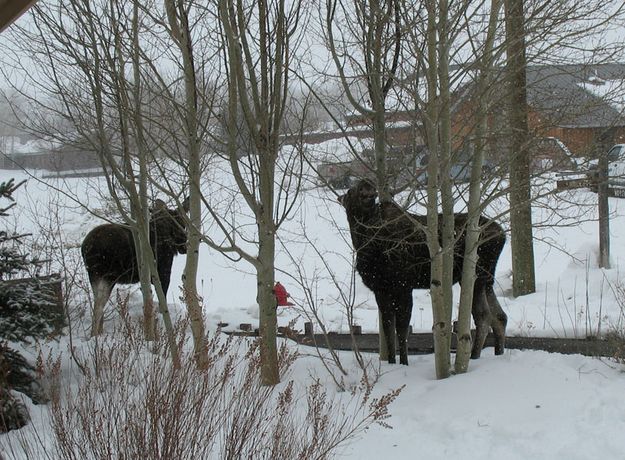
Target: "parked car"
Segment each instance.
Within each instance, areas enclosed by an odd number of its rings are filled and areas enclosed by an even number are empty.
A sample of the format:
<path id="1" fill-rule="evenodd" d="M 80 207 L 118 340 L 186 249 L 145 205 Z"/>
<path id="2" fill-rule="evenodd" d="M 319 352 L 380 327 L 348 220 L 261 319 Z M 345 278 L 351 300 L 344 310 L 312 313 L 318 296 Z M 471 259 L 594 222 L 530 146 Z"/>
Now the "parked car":
<path id="1" fill-rule="evenodd" d="M 616 144 L 607 152 L 608 164 L 608 185 L 625 186 L 625 144 Z"/>
<path id="2" fill-rule="evenodd" d="M 534 173 L 552 172 L 570 174 L 579 171 L 584 171 L 588 169 L 588 159 L 576 156 L 568 149 L 564 143 L 557 138 L 553 137 L 545 137 L 537 140 L 532 147 L 532 151 L 531 168 Z"/>
<path id="3" fill-rule="evenodd" d="M 429 155 L 424 145 L 415 148 L 409 147 L 389 149 L 387 160 L 387 166 L 390 183 L 395 187 L 401 187 L 412 184 L 424 187 L 427 183 L 427 170 Z M 325 162 L 317 165 L 317 172 L 319 176 L 321 185 L 327 184 L 331 187 L 337 189 L 349 188 L 362 178 L 374 179 L 374 151 L 370 149 L 364 149 L 358 158 L 351 161 L 333 162 Z M 455 156 L 455 161 L 450 167 L 450 177 L 454 183 L 462 183 L 469 182 L 471 174 L 472 156 L 461 153 Z M 487 177 L 493 174 L 496 165 L 491 161 L 485 158 L 483 165 L 482 176 Z"/>
<path id="4" fill-rule="evenodd" d="M 608 168 L 608 185 L 619 187 L 625 187 L 625 144 L 617 144 L 609 148 L 611 149 L 607 152 Z M 588 177 L 596 181 L 598 177 L 598 160 L 593 160 L 589 168 Z"/>
<path id="5" fill-rule="evenodd" d="M 450 177 L 454 183 L 466 183 L 470 181 L 471 176 L 472 158 L 468 155 L 460 155 L 450 167 L 449 173 Z M 425 185 L 427 184 L 428 177 L 427 170 L 427 164 L 429 160 L 429 155 L 424 155 L 420 161 L 421 174 L 416 178 L 420 184 Z M 495 165 L 490 159 L 484 159 L 482 167 L 482 178 L 491 177 L 495 170 Z"/>

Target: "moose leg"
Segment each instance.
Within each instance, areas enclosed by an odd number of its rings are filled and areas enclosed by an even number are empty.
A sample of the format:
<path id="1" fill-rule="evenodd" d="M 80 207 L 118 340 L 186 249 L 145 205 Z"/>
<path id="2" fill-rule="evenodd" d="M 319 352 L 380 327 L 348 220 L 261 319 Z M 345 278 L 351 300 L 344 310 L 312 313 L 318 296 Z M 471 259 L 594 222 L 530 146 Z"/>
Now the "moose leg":
<path id="1" fill-rule="evenodd" d="M 393 307 L 393 303 L 390 296 L 385 293 L 375 293 L 376 300 L 382 319 L 382 327 L 386 341 L 388 356 L 388 364 L 396 364 L 395 333 L 395 312 Z"/>
<path id="2" fill-rule="evenodd" d="M 507 321 L 507 315 L 503 310 L 495 294 L 492 286 L 486 286 L 485 295 L 491 311 L 491 324 L 495 337 L 495 355 L 500 355 L 504 353 L 505 347 L 505 336 Z"/>
<path id="3" fill-rule="evenodd" d="M 410 322 L 413 303 L 411 290 L 409 290 L 400 293 L 394 304 L 395 312 L 396 329 L 397 335 L 400 360 L 400 364 L 404 365 L 408 365 L 407 350 L 407 340 Z"/>
<path id="4" fill-rule="evenodd" d="M 395 345 L 396 341 L 395 332 L 395 317 L 392 311 L 388 309 L 383 311 L 382 312 L 382 325 L 385 336 L 387 348 L 388 356 L 388 364 L 396 364 L 396 349 Z"/>
<path id="5" fill-rule="evenodd" d="M 476 359 L 480 357 L 483 346 L 491 326 L 491 314 L 488 302 L 487 302 L 484 290 L 484 286 L 477 283 L 475 284 L 473 298 L 472 313 L 476 329 L 475 339 L 472 348 L 471 355 L 471 359 Z"/>
<path id="6" fill-rule="evenodd" d="M 165 296 L 167 296 L 168 288 L 170 283 L 171 273 L 171 269 L 173 261 L 173 255 L 168 256 L 167 254 L 159 254 L 157 265 L 158 274 L 162 289 Z"/>
<path id="7" fill-rule="evenodd" d="M 92 289 L 94 294 L 94 305 L 92 315 L 91 337 L 99 335 L 103 332 L 104 308 L 109 298 L 114 284 L 104 279 L 99 279 L 91 282 Z"/>

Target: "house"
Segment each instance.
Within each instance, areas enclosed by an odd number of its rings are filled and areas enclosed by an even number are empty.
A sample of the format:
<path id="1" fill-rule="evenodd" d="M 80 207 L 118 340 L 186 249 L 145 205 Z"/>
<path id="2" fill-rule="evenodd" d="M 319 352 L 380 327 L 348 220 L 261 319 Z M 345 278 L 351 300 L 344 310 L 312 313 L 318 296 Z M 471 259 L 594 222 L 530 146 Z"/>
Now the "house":
<path id="1" fill-rule="evenodd" d="M 595 158 L 598 151 L 607 150 L 612 144 L 625 143 L 625 64 L 613 63 L 594 65 L 534 65 L 527 68 L 528 123 L 530 131 L 530 148 L 536 161 L 543 159 L 569 156 Z M 458 86 L 452 93 L 452 142 L 454 150 L 461 150 L 472 133 L 476 122 L 475 84 L 470 82 Z M 387 140 L 392 149 L 423 145 L 423 131 L 419 113 L 413 110 L 395 109 L 387 112 Z M 506 125 L 505 109 L 507 102 L 503 99 L 495 103 L 488 116 L 490 145 L 487 156 L 496 162 L 505 161 L 509 147 L 510 132 Z M 313 143 L 347 135 L 355 135 L 360 138 L 372 138 L 373 134 L 368 119 L 360 115 L 347 115 L 344 129 L 318 134 L 304 135 L 303 141 Z M 502 88 L 494 88 L 493 94 L 506 95 L 503 69 L 500 69 L 494 84 Z M 390 106 L 402 107 L 401 101 L 391 101 Z"/>
<path id="2" fill-rule="evenodd" d="M 615 64 L 585 65 L 537 66 L 529 67 L 527 74 L 528 86 L 529 124 L 536 137 L 551 137 L 559 139 L 576 157 L 596 157 L 598 148 L 606 151 L 612 144 L 625 142 L 625 64 Z"/>

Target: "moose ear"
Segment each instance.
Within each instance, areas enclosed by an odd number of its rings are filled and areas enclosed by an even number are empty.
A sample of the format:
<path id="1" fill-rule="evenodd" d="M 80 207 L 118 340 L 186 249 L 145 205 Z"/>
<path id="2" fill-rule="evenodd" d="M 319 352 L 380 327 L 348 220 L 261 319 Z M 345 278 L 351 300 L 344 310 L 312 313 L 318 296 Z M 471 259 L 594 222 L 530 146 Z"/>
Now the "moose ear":
<path id="1" fill-rule="evenodd" d="M 159 199 L 155 199 L 157 200 L 154 200 L 153 206 L 151 209 L 151 211 L 157 211 L 165 209 L 167 209 L 167 205 L 166 204 L 163 200 Z"/>
<path id="2" fill-rule="evenodd" d="M 188 212 L 190 208 L 190 197 L 188 196 L 187 195 L 181 205 L 182 209 L 186 212 Z"/>
<path id="3" fill-rule="evenodd" d="M 342 205 L 344 205 L 344 201 L 346 196 L 346 194 L 342 194 L 344 195 L 341 195 L 337 197 L 337 201 Z"/>

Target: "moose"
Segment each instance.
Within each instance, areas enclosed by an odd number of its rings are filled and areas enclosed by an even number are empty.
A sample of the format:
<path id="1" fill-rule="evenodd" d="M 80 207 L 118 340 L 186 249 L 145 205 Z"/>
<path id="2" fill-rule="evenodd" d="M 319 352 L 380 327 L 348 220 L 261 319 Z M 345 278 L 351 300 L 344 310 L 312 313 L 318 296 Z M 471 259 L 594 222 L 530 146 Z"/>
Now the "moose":
<path id="1" fill-rule="evenodd" d="M 413 303 L 411 290 L 429 288 L 431 283 L 431 259 L 424 229 L 427 222 L 426 216 L 409 214 L 392 202 L 376 203 L 377 193 L 375 185 L 369 180 L 363 179 L 338 198 L 345 209 L 353 245 L 356 252 L 356 268 L 365 286 L 373 292 L 379 309 L 388 352 L 388 363 L 395 363 L 395 332 L 398 340 L 400 363 L 407 365 L 407 338 Z M 501 355 L 504 351 L 507 317 L 500 305 L 493 290 L 495 269 L 506 240 L 505 233 L 499 224 L 480 215 L 479 223 L 481 230 L 478 249 L 472 309 L 472 314 L 476 327 L 476 336 L 472 345 L 471 358 L 479 358 L 488 332 L 492 327 L 495 337 L 495 355 Z M 454 218 L 456 240 L 454 246 L 453 282 L 458 283 L 461 278 L 464 257 L 467 214 L 456 214 Z M 441 235 L 442 224 L 439 229 L 439 240 Z"/>
<path id="2" fill-rule="evenodd" d="M 96 336 L 103 332 L 103 311 L 115 284 L 131 284 L 139 282 L 139 270 L 133 234 L 128 226 L 115 223 L 106 223 L 93 228 L 86 236 L 81 246 L 81 251 L 94 297 L 94 306 L 91 335 Z M 181 207 L 174 210 L 168 209 L 164 201 L 157 199 L 150 211 L 149 233 L 150 245 L 154 254 L 159 278 L 165 295 L 170 283 L 171 269 L 174 257 L 177 253 L 185 254 L 187 241 L 185 214 L 189 211 L 188 197 Z"/>

